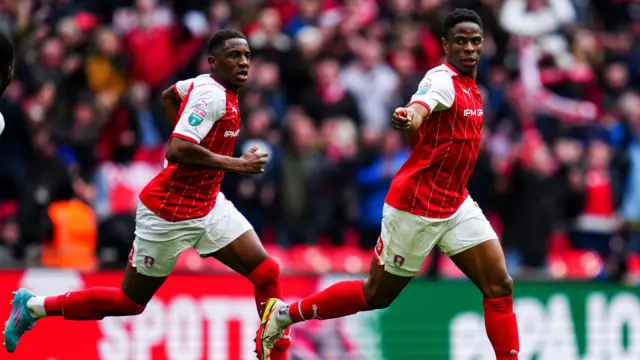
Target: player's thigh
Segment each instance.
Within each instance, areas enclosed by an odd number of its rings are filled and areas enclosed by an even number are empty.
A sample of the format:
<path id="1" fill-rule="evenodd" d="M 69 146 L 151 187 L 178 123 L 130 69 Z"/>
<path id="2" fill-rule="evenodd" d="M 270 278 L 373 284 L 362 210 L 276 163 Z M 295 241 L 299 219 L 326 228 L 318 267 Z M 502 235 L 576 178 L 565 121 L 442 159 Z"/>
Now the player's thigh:
<path id="1" fill-rule="evenodd" d="M 438 244 L 444 253 L 450 257 L 477 246 L 482 243 L 490 240 L 497 239 L 497 235 L 482 211 L 470 196 L 462 205 L 455 216 L 448 221 L 448 225 L 444 234 L 441 240 Z"/>
<path id="2" fill-rule="evenodd" d="M 246 277 L 259 265 L 269 257 L 267 253 L 254 230 L 250 229 L 245 232 L 221 249 L 213 253 L 211 256 L 240 274 Z"/>
<path id="3" fill-rule="evenodd" d="M 472 280 L 485 295 L 491 297 L 510 292 L 510 286 L 511 280 L 508 275 L 503 251 L 499 242 L 497 235 L 479 207 L 469 198 L 463 205 L 457 215 L 451 221 L 451 226 L 447 231 L 439 244 L 444 253 L 448 255 L 463 273 Z"/>
<path id="4" fill-rule="evenodd" d="M 485 297 L 490 298 L 505 296 L 510 295 L 513 289 L 513 283 L 511 278 L 508 273 L 503 252 L 500 243 L 496 238 L 492 240 L 483 242 L 476 246 L 465 250 L 451 257 L 452 260 L 465 275 L 478 287 Z"/>
<path id="5" fill-rule="evenodd" d="M 123 292 L 139 304 L 146 304 L 173 269 L 181 252 L 193 246 L 204 234 L 204 220 L 192 220 L 181 222 L 169 222 L 160 218 L 142 205 L 139 205 L 136 217 L 136 235 L 129 256 L 129 263 L 125 271 L 125 278 L 122 285 Z"/>
<path id="6" fill-rule="evenodd" d="M 219 196 L 216 205 L 208 217 L 207 230 L 205 234 L 194 247 L 203 257 L 213 257 L 242 275 L 247 276 L 261 263 L 269 256 L 252 226 L 248 221 L 235 207 L 232 202 L 226 200 L 223 196 Z"/>
<path id="7" fill-rule="evenodd" d="M 378 265 L 383 266 L 385 272 L 402 277 L 412 277 L 418 273 L 430 252 L 443 235 L 446 228 L 446 221 L 433 221 L 411 213 L 399 210 L 385 204 L 383 210 L 383 218 L 381 226 L 381 234 L 374 251 Z"/>
<path id="8" fill-rule="evenodd" d="M 121 287 L 125 295 L 136 303 L 145 306 L 159 289 L 165 281 L 167 277 L 166 276 L 160 277 L 154 277 L 145 275 L 138 273 L 136 268 L 131 265 L 129 262 L 125 268 L 125 272 Z"/>

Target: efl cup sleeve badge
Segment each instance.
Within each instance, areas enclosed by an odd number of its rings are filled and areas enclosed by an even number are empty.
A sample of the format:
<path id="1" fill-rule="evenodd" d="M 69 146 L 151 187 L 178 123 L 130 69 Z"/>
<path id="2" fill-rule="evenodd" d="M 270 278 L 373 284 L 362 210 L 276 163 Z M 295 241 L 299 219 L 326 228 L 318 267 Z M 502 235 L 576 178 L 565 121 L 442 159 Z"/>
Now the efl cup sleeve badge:
<path id="1" fill-rule="evenodd" d="M 422 80 L 415 94 L 413 95 L 416 96 L 425 95 L 431 87 L 432 86 L 430 78 L 426 78 Z"/>
<path id="2" fill-rule="evenodd" d="M 206 115 L 204 109 L 203 111 L 203 106 L 200 105 L 194 109 L 193 110 L 188 119 L 189 124 L 192 126 L 197 126 L 201 124 L 204 119 Z"/>
<path id="3" fill-rule="evenodd" d="M 394 261 L 393 262 L 394 266 L 399 268 L 400 267 L 404 264 L 405 260 L 405 258 L 399 255 L 395 255 L 394 257 Z"/>

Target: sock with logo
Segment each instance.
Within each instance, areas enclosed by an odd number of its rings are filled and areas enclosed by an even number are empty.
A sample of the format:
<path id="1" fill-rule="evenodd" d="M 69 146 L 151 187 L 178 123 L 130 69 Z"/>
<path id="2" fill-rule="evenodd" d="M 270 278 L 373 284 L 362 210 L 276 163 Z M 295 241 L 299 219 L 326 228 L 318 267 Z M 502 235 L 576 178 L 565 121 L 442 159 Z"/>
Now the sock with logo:
<path id="1" fill-rule="evenodd" d="M 142 313 L 145 306 L 136 303 L 125 295 L 120 288 L 98 287 L 83 290 L 70 292 L 61 295 L 46 297 L 33 297 L 27 303 L 30 312 L 34 317 L 39 318 L 47 316 L 62 316 L 68 320 L 100 320 L 107 316 L 123 316 L 136 315 Z"/>
<path id="2" fill-rule="evenodd" d="M 362 311 L 367 311 L 372 310 L 371 306 L 366 301 L 363 288 L 364 280 L 357 280 L 355 281 L 346 281 L 337 283 L 320 292 L 289 305 L 285 308 L 280 310 L 276 316 L 276 321 L 282 326 L 286 326 L 303 321 L 314 319 L 324 320 L 346 316 Z"/>
<path id="3" fill-rule="evenodd" d="M 519 337 L 516 316 L 513 310 L 513 300 L 512 296 L 486 299 L 483 300 L 485 319 L 485 326 L 488 337 L 496 354 L 496 360 L 517 360 L 519 349 Z"/>

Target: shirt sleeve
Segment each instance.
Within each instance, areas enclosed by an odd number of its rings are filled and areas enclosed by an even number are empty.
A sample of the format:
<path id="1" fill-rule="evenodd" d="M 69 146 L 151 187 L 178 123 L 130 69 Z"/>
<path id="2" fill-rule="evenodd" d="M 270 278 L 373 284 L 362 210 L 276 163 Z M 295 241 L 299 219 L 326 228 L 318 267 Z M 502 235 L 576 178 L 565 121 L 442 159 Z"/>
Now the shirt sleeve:
<path id="1" fill-rule="evenodd" d="M 417 103 L 426 106 L 430 113 L 449 109 L 453 104 L 455 97 L 455 92 L 451 76 L 446 72 L 437 72 L 432 74 L 427 74 L 420 83 L 417 91 L 411 98 L 410 104 Z"/>
<path id="2" fill-rule="evenodd" d="M 193 82 L 195 80 L 193 79 L 186 79 L 188 80 L 184 80 L 176 82 L 173 87 L 174 91 L 179 98 L 182 99 L 187 95 L 189 88 Z"/>
<path id="3" fill-rule="evenodd" d="M 212 128 L 215 122 L 222 118 L 225 112 L 226 102 L 225 93 L 212 84 L 204 84 L 196 87 L 192 90 L 184 109 L 181 114 L 173 132 L 173 136 L 199 144 Z"/>

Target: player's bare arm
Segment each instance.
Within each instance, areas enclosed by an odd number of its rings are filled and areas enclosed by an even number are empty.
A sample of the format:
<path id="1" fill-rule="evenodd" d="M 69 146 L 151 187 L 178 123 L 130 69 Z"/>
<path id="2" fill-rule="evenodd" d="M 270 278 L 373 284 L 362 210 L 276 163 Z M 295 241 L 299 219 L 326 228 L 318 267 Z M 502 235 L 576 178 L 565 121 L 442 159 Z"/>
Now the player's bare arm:
<path id="1" fill-rule="evenodd" d="M 216 154 L 197 144 L 187 140 L 177 137 L 173 137 L 169 145 L 167 156 L 167 160 L 187 166 L 207 169 L 229 171 L 250 174 L 259 174 L 264 172 L 263 168 L 267 161 L 268 154 L 264 152 L 258 152 L 259 148 L 255 146 L 248 152 L 238 158 Z"/>
<path id="2" fill-rule="evenodd" d="M 182 99 L 175 93 L 174 85 L 162 92 L 161 97 L 162 104 L 166 114 L 168 122 L 174 127 L 178 118 L 178 114 Z"/>

